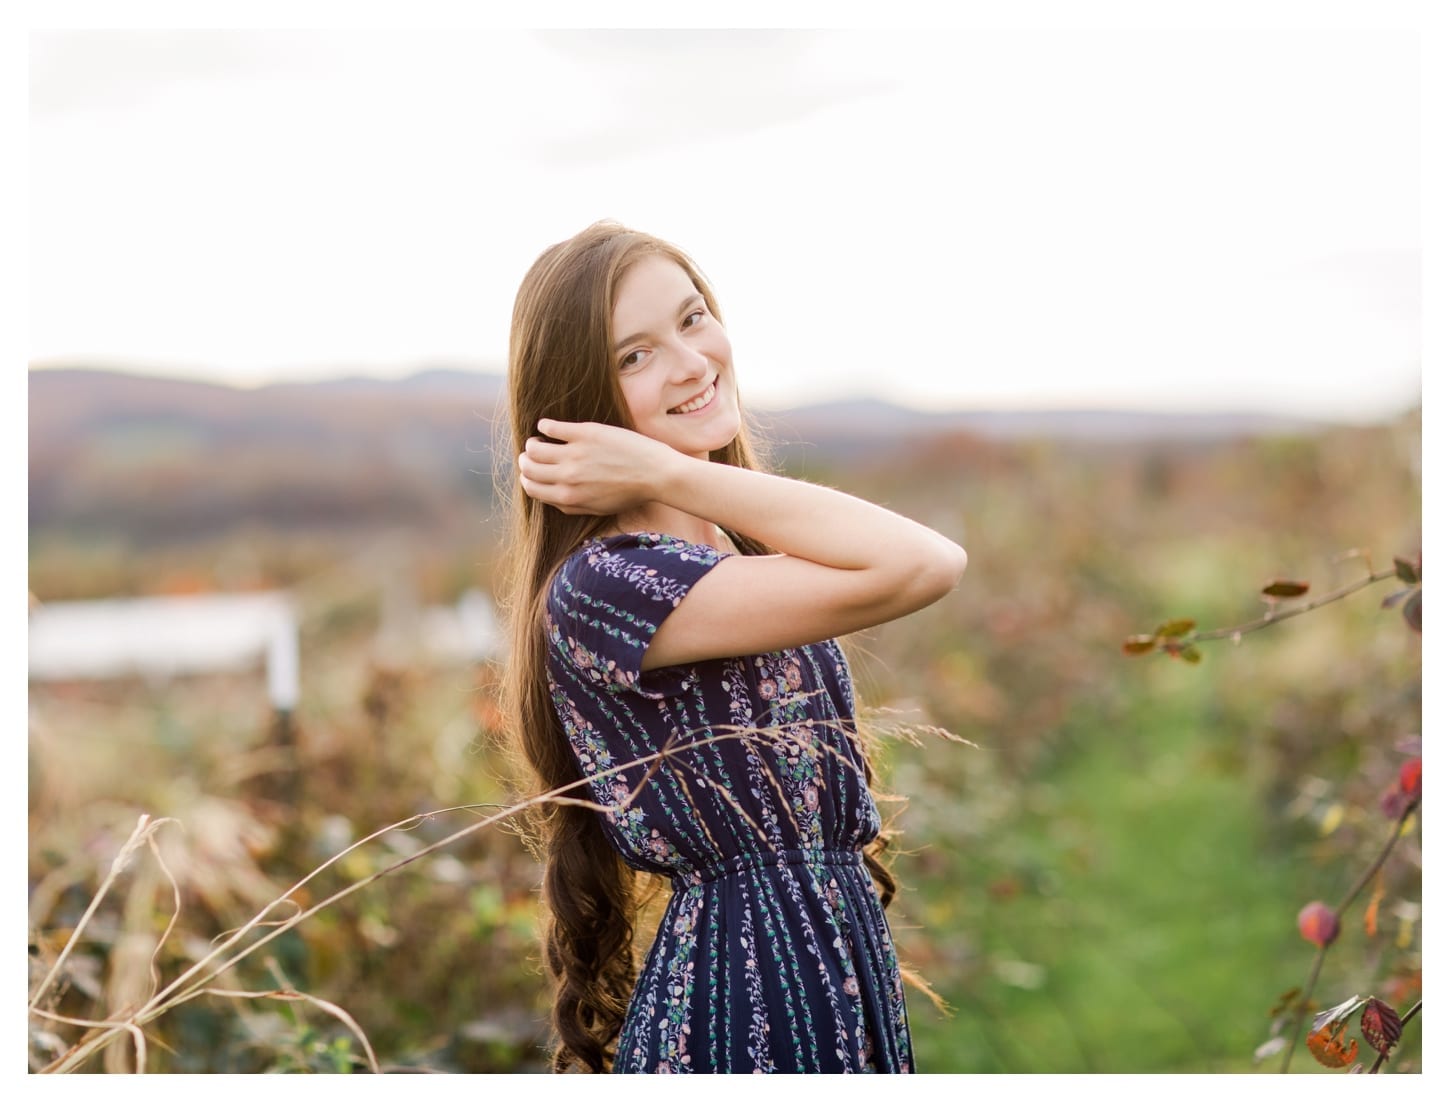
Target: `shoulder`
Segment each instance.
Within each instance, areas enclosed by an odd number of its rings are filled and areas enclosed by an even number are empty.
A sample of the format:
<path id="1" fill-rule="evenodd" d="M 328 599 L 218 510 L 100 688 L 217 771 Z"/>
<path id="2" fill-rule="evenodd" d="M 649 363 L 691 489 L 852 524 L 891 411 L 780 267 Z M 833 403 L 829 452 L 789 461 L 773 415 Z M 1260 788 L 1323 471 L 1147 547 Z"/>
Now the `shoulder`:
<path id="1" fill-rule="evenodd" d="M 576 595 L 606 592 L 618 595 L 634 594 L 641 600 L 676 605 L 688 592 L 693 583 L 728 554 L 706 545 L 693 543 L 675 536 L 658 533 L 631 533 L 588 540 L 563 562 L 550 587 L 550 602 L 568 602 Z"/>
<path id="2" fill-rule="evenodd" d="M 607 684 L 612 691 L 631 689 L 656 697 L 683 690 L 688 678 L 644 678 L 643 658 L 656 632 L 698 581 L 727 554 L 674 536 L 651 533 L 634 533 L 589 540 L 565 560 L 549 586 L 545 627 L 561 669 L 572 668 L 590 680 Z"/>

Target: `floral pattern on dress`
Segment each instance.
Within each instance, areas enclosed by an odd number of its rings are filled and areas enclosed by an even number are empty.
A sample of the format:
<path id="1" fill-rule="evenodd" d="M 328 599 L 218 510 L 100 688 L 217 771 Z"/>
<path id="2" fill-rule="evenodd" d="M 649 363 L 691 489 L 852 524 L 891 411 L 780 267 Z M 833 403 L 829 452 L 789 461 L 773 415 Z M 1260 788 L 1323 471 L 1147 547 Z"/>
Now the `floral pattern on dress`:
<path id="1" fill-rule="evenodd" d="M 616 764 L 606 741 L 592 725 L 555 685 L 552 694 L 555 707 L 584 776 L 590 779 L 590 787 L 595 801 L 608 807 L 606 818 L 627 852 L 637 858 L 674 869 L 685 868 L 679 850 L 650 823 L 644 810 L 631 802 L 632 792 L 622 772 L 614 772 Z"/>
<path id="2" fill-rule="evenodd" d="M 616 1072 L 838 1072 L 914 1070 L 906 1008 L 889 928 L 860 849 L 881 829 L 854 740 L 853 696 L 844 656 L 833 640 L 761 655 L 742 655 L 641 673 L 641 661 L 655 630 L 723 554 L 664 534 L 637 534 L 587 541 L 561 568 L 550 587 L 544 623 L 553 706 L 611 839 L 630 864 L 671 877 L 674 888 L 649 953 L 642 964 L 616 1049 Z M 666 747 L 672 753 L 655 766 L 629 765 Z"/>

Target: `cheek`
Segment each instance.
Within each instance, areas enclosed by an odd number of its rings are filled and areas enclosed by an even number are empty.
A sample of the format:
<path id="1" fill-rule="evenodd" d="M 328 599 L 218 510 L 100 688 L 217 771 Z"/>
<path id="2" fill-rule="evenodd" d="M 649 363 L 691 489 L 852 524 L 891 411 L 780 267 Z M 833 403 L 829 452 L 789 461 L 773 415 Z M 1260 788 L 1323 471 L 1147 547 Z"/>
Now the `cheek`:
<path id="1" fill-rule="evenodd" d="M 645 384 L 641 373 L 621 378 L 620 383 L 626 406 L 636 427 L 643 425 L 655 410 L 655 404 L 651 399 L 651 391 Z"/>

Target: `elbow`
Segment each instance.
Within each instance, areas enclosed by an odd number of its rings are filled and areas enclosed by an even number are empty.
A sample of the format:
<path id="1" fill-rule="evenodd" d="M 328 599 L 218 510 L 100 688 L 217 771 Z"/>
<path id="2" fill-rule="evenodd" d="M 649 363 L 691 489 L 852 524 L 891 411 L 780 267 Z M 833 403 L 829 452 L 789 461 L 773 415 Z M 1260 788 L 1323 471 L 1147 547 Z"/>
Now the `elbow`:
<path id="1" fill-rule="evenodd" d="M 968 559 L 967 552 L 953 541 L 940 537 L 931 547 L 926 549 L 913 565 L 905 587 L 909 595 L 908 599 L 913 611 L 938 601 L 956 588 L 965 570 Z"/>
<path id="2" fill-rule="evenodd" d="M 960 582 L 968 562 L 968 555 L 965 549 L 954 542 L 943 537 L 939 551 L 935 556 L 930 573 L 937 588 L 935 599 L 942 597 L 954 590 Z"/>
<path id="3" fill-rule="evenodd" d="M 918 611 L 942 599 L 959 584 L 967 563 L 967 552 L 956 543 L 930 530 L 924 530 L 926 537 L 896 544 L 891 548 L 894 553 L 888 561 L 856 573 L 857 581 L 850 599 L 850 618 L 861 626 L 881 624 Z"/>
<path id="4" fill-rule="evenodd" d="M 963 547 L 949 540 L 951 551 L 951 579 L 949 590 L 954 589 L 959 584 L 968 563 L 968 553 Z"/>

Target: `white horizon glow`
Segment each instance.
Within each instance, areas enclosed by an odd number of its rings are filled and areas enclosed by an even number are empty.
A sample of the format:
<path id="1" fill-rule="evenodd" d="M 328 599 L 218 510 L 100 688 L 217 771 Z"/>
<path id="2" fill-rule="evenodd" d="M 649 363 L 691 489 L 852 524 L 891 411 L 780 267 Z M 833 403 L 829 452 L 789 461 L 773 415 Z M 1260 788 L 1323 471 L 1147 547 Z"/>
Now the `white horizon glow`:
<path id="1" fill-rule="evenodd" d="M 30 149 L 30 363 L 121 366 L 245 385 L 354 373 L 397 377 L 437 363 L 500 370 L 516 284 L 541 248 L 607 216 L 674 240 L 696 257 L 718 291 L 747 399 L 766 407 L 867 395 L 919 407 L 1186 409 L 1277 413 L 1367 421 L 1397 413 L 1419 400 L 1419 73 L 1414 35 L 1388 32 L 829 31 L 77 32 L 33 35 Z"/>

